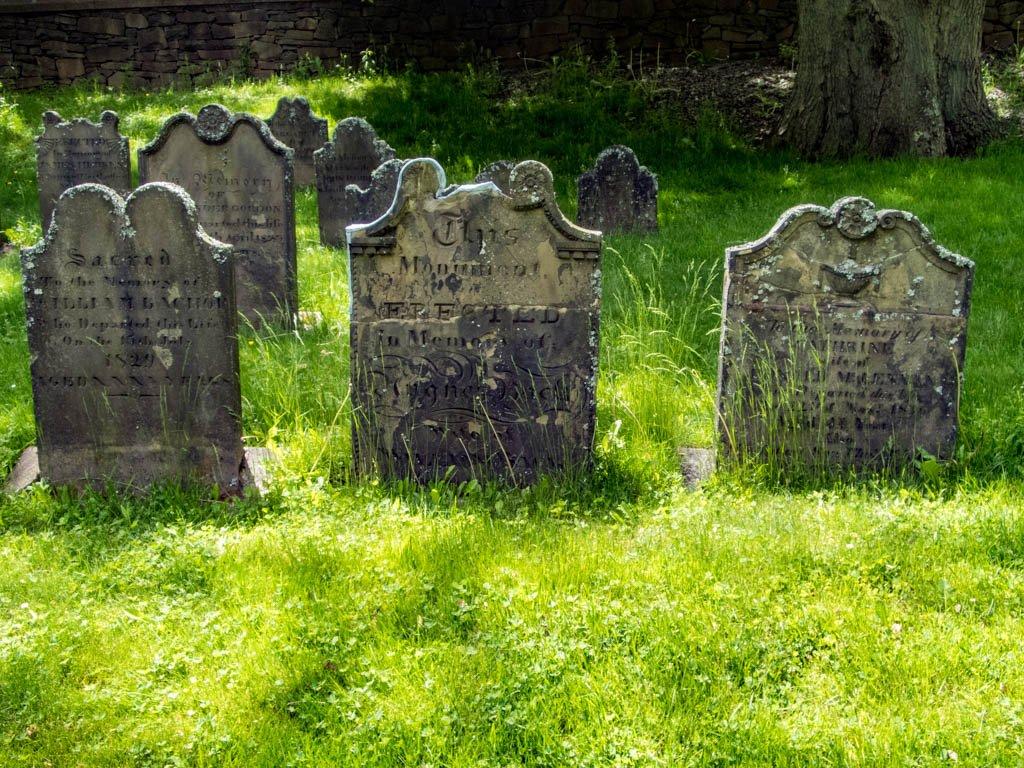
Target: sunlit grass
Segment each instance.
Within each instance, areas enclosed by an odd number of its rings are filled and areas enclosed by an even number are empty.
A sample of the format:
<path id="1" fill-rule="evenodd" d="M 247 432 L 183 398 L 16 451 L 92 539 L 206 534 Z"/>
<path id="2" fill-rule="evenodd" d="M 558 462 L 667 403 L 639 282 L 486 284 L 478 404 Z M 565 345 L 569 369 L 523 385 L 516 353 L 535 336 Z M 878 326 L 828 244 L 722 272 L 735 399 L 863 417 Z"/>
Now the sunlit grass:
<path id="1" fill-rule="evenodd" d="M 696 126 L 681 126 L 626 82 L 561 64 L 539 88 L 507 98 L 493 72 L 247 82 L 147 93 L 124 93 L 86 88 L 10 95 L 0 114 L 0 228 L 21 245 L 38 238 L 32 140 L 44 108 L 95 119 L 104 108 L 118 110 L 134 150 L 152 138 L 167 115 L 214 101 L 267 116 L 281 95 L 304 95 L 333 124 L 351 114 L 366 116 L 402 156 L 435 155 L 459 182 L 496 158 L 537 158 L 552 166 L 563 209 L 575 211 L 574 179 L 606 144 L 627 143 L 660 177 L 661 232 L 653 237 L 609 237 L 604 257 L 598 427 L 593 468 L 523 489 L 437 483 L 427 487 L 352 478 L 345 253 L 318 245 L 315 197 L 297 195 L 300 303 L 323 320 L 292 333 L 243 330 L 240 339 L 246 442 L 278 450 L 270 494 L 227 506 L 201 491 L 159 488 L 146 498 L 75 497 L 38 488 L 0 502 L 0 766 L 434 766 L 1015 765 L 1024 753 L 1024 493 L 1020 487 L 1024 457 L 1024 313 L 1020 313 L 1024 147 L 1005 142 L 976 159 L 816 165 L 743 147 L 709 114 Z M 679 488 L 677 449 L 714 443 L 714 399 L 723 250 L 763 234 L 787 206 L 851 194 L 915 212 L 945 245 L 978 261 L 968 346 L 961 454 L 938 479 L 780 486 L 757 475 L 727 473 L 694 494 Z M 18 259 L 0 259 L 0 467 L 7 468 L 34 436 Z"/>

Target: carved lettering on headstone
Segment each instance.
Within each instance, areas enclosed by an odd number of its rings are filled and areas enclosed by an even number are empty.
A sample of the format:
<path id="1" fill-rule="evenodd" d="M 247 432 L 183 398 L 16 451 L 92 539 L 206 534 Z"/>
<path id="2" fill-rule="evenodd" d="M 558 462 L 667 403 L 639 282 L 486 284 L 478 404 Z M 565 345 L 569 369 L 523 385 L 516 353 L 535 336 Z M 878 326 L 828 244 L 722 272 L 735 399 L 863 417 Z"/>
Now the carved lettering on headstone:
<path id="1" fill-rule="evenodd" d="M 516 164 L 507 160 L 499 160 L 487 166 L 475 177 L 474 182 L 479 183 L 489 182 L 494 183 L 504 194 L 509 194 L 510 190 L 510 175 Z"/>
<path id="2" fill-rule="evenodd" d="M 275 318 L 290 324 L 298 303 L 292 159 L 292 150 L 274 138 L 264 121 L 245 113 L 233 114 L 220 105 L 208 105 L 196 116 L 182 112 L 167 120 L 156 139 L 138 152 L 141 182 L 164 181 L 182 186 L 195 201 L 202 227 L 212 236 L 235 247 L 237 307 L 254 326 Z"/>
<path id="3" fill-rule="evenodd" d="M 303 97 L 290 98 L 283 97 L 279 100 L 274 114 L 266 121 L 274 136 L 283 144 L 293 149 L 295 184 L 303 187 L 311 185 L 315 182 L 313 154 L 328 142 L 328 127 L 327 120 L 314 115 L 307 100 Z"/>
<path id="4" fill-rule="evenodd" d="M 658 230 L 657 211 L 658 185 L 656 176 L 639 163 L 633 151 L 628 147 L 617 145 L 601 151 L 594 168 L 581 175 L 578 181 L 578 220 L 580 225 L 609 233 L 637 233 L 654 232 Z"/>
<path id="5" fill-rule="evenodd" d="M 591 454 L 594 426 L 600 303 L 600 234 L 574 226 L 557 209 L 550 170 L 535 161 L 520 163 L 511 174 L 511 197 L 488 185 L 459 186 L 445 193 L 445 173 L 434 160 L 420 159 L 404 164 L 394 205 L 376 223 L 348 228 L 351 286 L 352 389 L 355 408 L 354 445 L 359 470 L 419 480 L 500 476 L 515 482 L 530 482 L 540 475 L 587 464 Z"/>
<path id="6" fill-rule="evenodd" d="M 950 457 L 955 444 L 974 263 L 938 246 L 921 223 L 908 212 L 876 209 L 864 198 L 844 198 L 830 209 L 807 205 L 789 210 L 763 240 L 728 250 L 719 375 L 720 438 L 726 454 L 795 462 L 823 469 L 833 466 L 864 468 L 901 466 L 923 451 L 940 458 Z"/>
<path id="7" fill-rule="evenodd" d="M 239 493 L 243 460 L 237 342 L 231 247 L 208 237 L 199 226 L 194 204 L 181 188 L 160 182 L 141 187 L 125 200 L 108 187 L 91 184 L 74 187 L 61 195 L 44 241 L 21 253 L 41 476 L 54 485 L 102 488 L 108 483 L 140 489 L 163 480 L 218 485 L 224 494 Z"/>
<path id="8" fill-rule="evenodd" d="M 37 153 L 37 177 L 41 217 L 44 231 L 49 227 L 54 207 L 62 192 L 71 187 L 85 183 L 103 184 L 123 195 L 132 190 L 128 139 L 118 133 L 118 115 L 111 111 L 102 112 L 99 124 L 80 118 L 64 122 L 57 112 L 48 111 L 43 114 L 44 132 L 36 139 Z"/>
<path id="9" fill-rule="evenodd" d="M 339 247 L 345 245 L 345 227 L 354 223 L 369 223 L 366 219 L 360 221 L 359 217 L 367 215 L 365 208 L 359 207 L 358 197 L 347 193 L 348 187 L 354 185 L 361 190 L 367 190 L 371 183 L 373 171 L 386 161 L 395 159 L 395 152 L 388 144 L 379 138 L 373 128 L 364 119 L 351 117 L 343 120 L 336 126 L 332 140 L 314 154 L 318 200 L 320 235 L 322 244 Z"/>

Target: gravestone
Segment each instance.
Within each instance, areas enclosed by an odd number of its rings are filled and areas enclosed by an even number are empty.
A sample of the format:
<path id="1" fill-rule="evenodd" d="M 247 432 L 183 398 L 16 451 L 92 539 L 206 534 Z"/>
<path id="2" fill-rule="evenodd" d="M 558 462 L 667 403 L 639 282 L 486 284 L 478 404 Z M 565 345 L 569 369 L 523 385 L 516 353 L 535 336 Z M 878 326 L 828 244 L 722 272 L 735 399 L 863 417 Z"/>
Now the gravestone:
<path id="1" fill-rule="evenodd" d="M 353 442 L 358 470 L 424 481 L 445 477 L 454 481 L 495 476 L 519 483 L 530 482 L 542 474 L 587 466 L 593 442 L 600 305 L 600 234 L 568 223 L 556 205 L 550 170 L 534 160 L 518 164 L 511 175 L 511 197 L 486 184 L 456 187 L 447 192 L 444 171 L 431 158 L 405 162 L 393 206 L 375 223 L 348 228 L 351 305 L 352 392 L 355 409 Z"/>
<path id="2" fill-rule="evenodd" d="M 658 228 L 657 214 L 658 185 L 656 176 L 639 163 L 633 151 L 628 147 L 616 145 L 602 151 L 596 161 L 594 168 L 581 175 L 578 180 L 578 220 L 581 226 L 599 230 L 605 233 L 639 233 L 656 232 Z"/>
<path id="3" fill-rule="evenodd" d="M 132 188 L 128 139 L 118 133 L 118 115 L 111 111 L 103 111 L 99 124 L 80 118 L 64 122 L 58 113 L 49 110 L 43 114 L 44 132 L 36 139 L 37 153 L 37 177 L 41 218 L 44 232 L 49 226 L 56 201 L 66 189 L 84 183 L 99 183 L 110 187 L 120 194 L 127 194 Z"/>
<path id="4" fill-rule="evenodd" d="M 199 226 L 193 202 L 180 187 L 158 182 L 141 187 L 125 200 L 109 188 L 88 183 L 68 190 L 59 199 L 51 226 L 42 242 L 22 253 L 31 371 L 41 476 L 53 485 L 103 489 L 107 482 L 140 489 L 163 480 L 217 485 L 225 495 L 239 493 L 242 467 L 241 408 L 231 247 L 208 237 Z"/>
<path id="5" fill-rule="evenodd" d="M 394 199 L 403 161 L 394 158 L 383 163 L 372 172 L 368 188 L 363 189 L 351 183 L 345 190 L 345 209 L 349 214 L 353 224 L 372 223 L 386 212 Z"/>
<path id="6" fill-rule="evenodd" d="M 763 240 L 727 250 L 719 381 L 720 437 L 725 454 L 791 462 L 823 469 L 897 467 L 912 460 L 920 449 L 938 458 L 949 458 L 955 445 L 974 263 L 937 245 L 923 225 L 911 213 L 877 209 L 864 198 L 844 198 L 830 209 L 807 205 L 789 210 Z"/>
<path id="7" fill-rule="evenodd" d="M 364 119 L 352 117 L 343 120 L 336 126 L 332 140 L 314 154 L 321 243 L 338 247 L 345 246 L 345 227 L 359 221 L 358 217 L 366 214 L 362 209 L 352 207 L 357 201 L 346 193 L 350 184 L 366 191 L 370 185 L 373 171 L 387 161 L 395 159 L 395 152 L 388 144 L 379 138 L 373 128 Z"/>
<path id="8" fill-rule="evenodd" d="M 510 175 L 516 164 L 510 161 L 504 160 L 499 160 L 487 166 L 475 177 L 474 182 L 479 183 L 489 182 L 494 183 L 504 194 L 509 194 L 510 186 Z"/>
<path id="9" fill-rule="evenodd" d="M 292 151 L 276 139 L 263 121 L 246 113 L 231 113 L 221 105 L 207 105 L 196 117 L 186 112 L 169 117 L 155 140 L 138 151 L 141 182 L 164 181 L 182 186 L 194 198 L 202 227 L 214 238 L 234 245 L 237 309 L 255 326 L 275 319 L 290 324 L 298 305 Z"/>
<path id="10" fill-rule="evenodd" d="M 293 149 L 294 171 L 295 185 L 305 187 L 315 183 L 315 177 L 313 153 L 328 142 L 328 127 L 327 120 L 314 115 L 308 102 L 304 97 L 290 98 L 284 97 L 279 100 L 274 115 L 266 121 L 273 135 L 283 144 Z"/>

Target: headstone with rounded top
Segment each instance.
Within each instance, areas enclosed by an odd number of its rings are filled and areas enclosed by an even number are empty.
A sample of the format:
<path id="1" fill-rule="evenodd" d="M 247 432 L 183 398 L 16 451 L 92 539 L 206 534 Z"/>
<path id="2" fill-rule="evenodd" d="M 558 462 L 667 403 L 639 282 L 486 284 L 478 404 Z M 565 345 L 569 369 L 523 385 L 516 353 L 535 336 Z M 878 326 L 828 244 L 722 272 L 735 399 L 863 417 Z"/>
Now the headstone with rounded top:
<path id="1" fill-rule="evenodd" d="M 478 173 L 474 180 L 475 183 L 480 183 L 489 182 L 494 183 L 504 194 L 509 194 L 510 190 L 510 175 L 516 164 L 507 160 L 499 160 L 488 165 Z"/>
<path id="2" fill-rule="evenodd" d="M 48 111 L 43 114 L 44 131 L 36 140 L 37 154 L 37 178 L 41 217 L 44 231 L 48 228 L 57 199 L 68 188 L 85 183 L 96 183 L 106 185 L 121 194 L 127 194 L 131 189 L 131 170 L 128 139 L 118 133 L 118 115 L 111 111 L 103 111 L 97 124 L 82 118 L 64 121 L 57 112 Z"/>
<path id="3" fill-rule="evenodd" d="M 844 197 L 830 209 L 807 204 L 787 211 L 764 239 L 727 250 L 719 381 L 719 433 L 725 454 L 828 471 L 835 468 L 898 468 L 923 455 L 948 459 L 955 447 L 974 264 L 938 245 L 918 219 L 906 211 L 877 210 L 871 200 Z"/>
<path id="4" fill-rule="evenodd" d="M 302 187 L 309 186 L 315 183 L 315 176 L 313 154 L 328 142 L 328 125 L 327 120 L 314 115 L 307 99 L 303 97 L 282 97 L 278 102 L 275 112 L 266 122 L 275 137 L 285 145 L 293 149 L 295 184 Z"/>
<path id="5" fill-rule="evenodd" d="M 339 122 L 335 129 L 332 140 L 314 154 L 318 202 L 320 237 L 323 244 L 339 247 L 345 245 L 345 227 L 353 223 L 367 223 L 365 209 L 359 208 L 358 197 L 347 194 L 350 184 L 365 192 L 370 187 L 374 170 L 387 161 L 395 159 L 395 152 L 386 142 L 379 138 L 371 125 L 359 117 L 350 117 Z"/>
<path id="6" fill-rule="evenodd" d="M 352 383 L 356 464 L 359 470 L 421 481 L 500 477 L 515 483 L 530 483 L 543 474 L 584 468 L 590 459 L 594 433 L 600 305 L 600 233 L 579 228 L 566 220 L 556 205 L 550 170 L 536 161 L 521 162 L 511 173 L 509 196 L 487 183 L 446 189 L 445 173 L 433 159 L 417 159 L 403 165 L 394 202 L 384 216 L 369 225 L 352 225 L 347 230 L 351 287 Z"/>
<path id="7" fill-rule="evenodd" d="M 658 184 L 656 176 L 639 163 L 633 150 L 620 144 L 601 151 L 593 168 L 581 175 L 578 181 L 578 220 L 581 226 L 597 229 L 605 233 L 648 233 L 657 231 Z"/>
<path id="8" fill-rule="evenodd" d="M 367 188 L 363 189 L 352 183 L 345 190 L 345 206 L 347 211 L 351 212 L 352 223 L 372 223 L 387 211 L 395 197 L 399 175 L 403 164 L 403 160 L 393 159 L 383 163 L 374 170 Z"/>
<path id="9" fill-rule="evenodd" d="M 142 186 L 125 199 L 106 186 L 88 184 L 74 187 L 61 195 L 43 242 L 22 252 L 22 259 L 39 463 L 42 478 L 56 486 L 103 489 L 109 484 L 138 490 L 160 482 L 214 484 L 226 495 L 240 493 L 244 460 L 241 435 L 241 407 L 231 246 L 207 237 L 200 226 L 193 200 L 178 186 L 158 182 Z"/>
<path id="10" fill-rule="evenodd" d="M 257 326 L 268 320 L 290 324 L 298 305 L 292 150 L 276 139 L 262 120 L 246 113 L 232 113 L 222 106 L 214 104 L 205 106 L 197 116 L 182 112 L 168 119 L 155 140 L 138 151 L 141 182 L 164 181 L 181 185 L 195 200 L 200 222 L 210 235 L 235 247 L 237 307 L 249 322 Z"/>

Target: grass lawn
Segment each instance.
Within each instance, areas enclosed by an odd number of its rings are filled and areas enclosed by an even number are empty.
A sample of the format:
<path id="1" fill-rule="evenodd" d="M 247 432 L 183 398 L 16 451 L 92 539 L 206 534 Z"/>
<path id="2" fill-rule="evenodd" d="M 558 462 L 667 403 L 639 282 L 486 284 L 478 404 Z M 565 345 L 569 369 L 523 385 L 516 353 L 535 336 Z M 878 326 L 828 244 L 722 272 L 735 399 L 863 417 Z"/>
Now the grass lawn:
<path id="1" fill-rule="evenodd" d="M 606 144 L 627 143 L 660 176 L 661 233 L 655 237 L 606 237 L 597 455 L 594 473 L 514 490 L 493 486 L 427 487 L 352 480 L 348 387 L 347 281 L 344 252 L 318 246 L 314 193 L 297 195 L 300 304 L 324 313 L 323 325 L 295 334 L 243 333 L 241 340 L 246 441 L 280 449 L 271 494 L 229 506 L 196 491 L 161 488 L 145 499 L 76 498 L 37 488 L 0 502 L 0 766 L 665 766 L 1018 765 L 1024 762 L 1024 284 L 1024 142 L 1006 139 L 975 159 L 814 164 L 744 146 L 712 114 L 683 127 L 671 105 L 651 103 L 649 89 L 570 64 L 554 67 L 538 85 L 511 89 L 488 71 L 442 76 L 339 76 L 137 94 L 80 88 L 6 95 L 0 105 L 0 229 L 21 246 L 38 238 L 33 142 L 44 109 L 95 119 L 107 107 L 118 112 L 134 153 L 171 113 L 215 101 L 267 117 L 281 95 L 305 95 L 333 124 L 347 115 L 364 115 L 403 157 L 434 155 L 458 182 L 497 158 L 542 160 L 552 168 L 564 211 L 575 214 L 575 178 Z M 758 471 L 725 472 L 697 493 L 680 488 L 675 456 L 678 445 L 711 445 L 723 249 L 762 235 L 788 206 L 852 194 L 917 213 L 942 244 L 977 261 L 958 458 L 926 478 L 825 478 L 797 485 Z M 34 435 L 19 264 L 13 253 L 0 260 L 0 469 L 7 470 Z"/>

